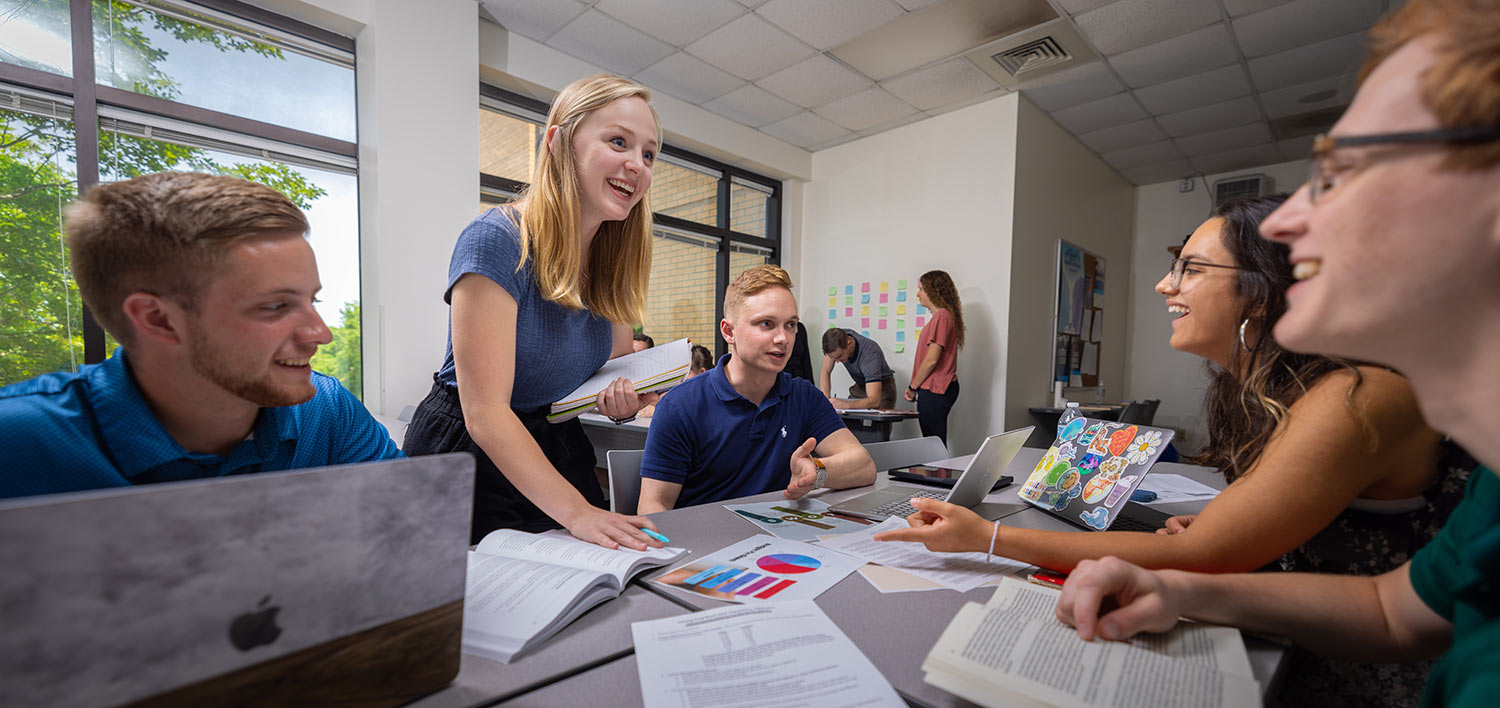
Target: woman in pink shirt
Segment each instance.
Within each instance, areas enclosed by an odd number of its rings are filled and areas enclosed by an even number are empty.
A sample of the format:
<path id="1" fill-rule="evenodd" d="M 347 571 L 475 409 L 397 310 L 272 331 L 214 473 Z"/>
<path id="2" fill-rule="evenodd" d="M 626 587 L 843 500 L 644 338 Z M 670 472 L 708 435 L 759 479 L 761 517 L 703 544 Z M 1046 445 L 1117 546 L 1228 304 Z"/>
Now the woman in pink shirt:
<path id="1" fill-rule="evenodd" d="M 948 416 L 959 394 L 959 384 L 956 377 L 957 350 L 963 345 L 965 330 L 960 299 L 951 277 L 943 270 L 931 270 L 920 277 L 916 296 L 920 304 L 931 311 L 931 317 L 920 333 L 915 352 L 916 365 L 910 383 L 904 394 L 905 400 L 917 402 L 918 420 L 923 436 L 938 436 L 946 446 Z"/>

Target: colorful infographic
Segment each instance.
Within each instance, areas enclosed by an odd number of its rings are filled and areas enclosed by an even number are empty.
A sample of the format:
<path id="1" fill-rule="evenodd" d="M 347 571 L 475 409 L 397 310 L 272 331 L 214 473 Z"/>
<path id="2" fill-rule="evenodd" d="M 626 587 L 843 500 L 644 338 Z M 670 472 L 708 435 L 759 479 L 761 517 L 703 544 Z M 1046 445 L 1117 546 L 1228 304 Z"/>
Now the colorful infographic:
<path id="1" fill-rule="evenodd" d="M 855 571 L 864 561 L 829 549 L 765 535 L 755 535 L 710 555 L 675 568 L 653 581 L 683 591 L 720 600 L 743 603 L 769 601 L 813 599 Z"/>
<path id="2" fill-rule="evenodd" d="M 756 525 L 762 532 L 790 540 L 816 542 L 822 536 L 855 532 L 875 523 L 861 518 L 830 512 L 827 502 L 805 498 L 797 500 L 724 505 L 729 510 L 741 518 Z"/>
<path id="3" fill-rule="evenodd" d="M 1058 437 L 1042 458 L 1018 493 L 1025 501 L 1095 530 L 1106 530 L 1124 506 L 1122 502 L 1141 481 L 1175 434 L 1169 430 L 1084 418 L 1076 418 L 1060 428 Z"/>

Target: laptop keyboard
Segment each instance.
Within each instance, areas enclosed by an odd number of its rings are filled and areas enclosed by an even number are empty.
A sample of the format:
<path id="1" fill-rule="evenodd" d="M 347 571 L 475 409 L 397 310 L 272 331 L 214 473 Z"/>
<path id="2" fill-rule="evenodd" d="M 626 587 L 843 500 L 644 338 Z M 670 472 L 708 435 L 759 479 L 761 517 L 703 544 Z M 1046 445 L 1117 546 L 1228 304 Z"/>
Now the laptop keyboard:
<path id="1" fill-rule="evenodd" d="M 1125 531 L 1154 532 L 1158 529 L 1163 527 L 1162 525 L 1148 522 L 1127 514 L 1120 514 L 1110 526 L 1108 530 L 1117 531 Z"/>
<path id="2" fill-rule="evenodd" d="M 905 517 L 917 512 L 917 509 L 912 506 L 908 500 L 912 497 L 922 497 L 940 500 L 947 500 L 948 492 L 934 491 L 912 490 L 911 494 L 900 500 L 887 503 L 879 506 L 872 510 L 874 513 L 895 516 Z"/>

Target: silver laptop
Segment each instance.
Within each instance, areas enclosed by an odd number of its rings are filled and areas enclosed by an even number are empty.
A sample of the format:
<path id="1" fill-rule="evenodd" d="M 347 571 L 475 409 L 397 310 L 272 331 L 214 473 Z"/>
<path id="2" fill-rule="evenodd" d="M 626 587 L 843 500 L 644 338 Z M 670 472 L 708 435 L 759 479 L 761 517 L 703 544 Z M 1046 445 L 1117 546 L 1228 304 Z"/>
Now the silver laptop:
<path id="1" fill-rule="evenodd" d="M 0 502 L 0 667 L 0 705 L 54 706 L 115 705 L 147 698 L 183 705 L 316 704 L 354 697 L 392 706 L 445 687 L 457 672 L 475 463 L 467 453 L 392 461 L 23 498 Z"/>
<path id="2" fill-rule="evenodd" d="M 893 485 L 830 506 L 829 511 L 881 521 L 891 516 L 906 516 L 916 511 L 909 503 L 911 498 L 920 496 L 938 499 L 969 508 L 979 505 L 1023 446 L 1035 426 L 1028 427 L 987 437 L 950 491 L 942 492 Z"/>

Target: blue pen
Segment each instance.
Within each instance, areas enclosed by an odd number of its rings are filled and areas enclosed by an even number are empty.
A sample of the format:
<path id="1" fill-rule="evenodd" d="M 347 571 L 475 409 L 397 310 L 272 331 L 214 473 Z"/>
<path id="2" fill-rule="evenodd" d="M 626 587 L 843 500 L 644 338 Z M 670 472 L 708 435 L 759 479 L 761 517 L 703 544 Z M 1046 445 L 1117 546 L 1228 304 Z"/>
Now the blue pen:
<path id="1" fill-rule="evenodd" d="M 665 544 L 670 543 L 670 539 L 655 531 L 644 528 L 640 530 L 652 538 Z"/>

